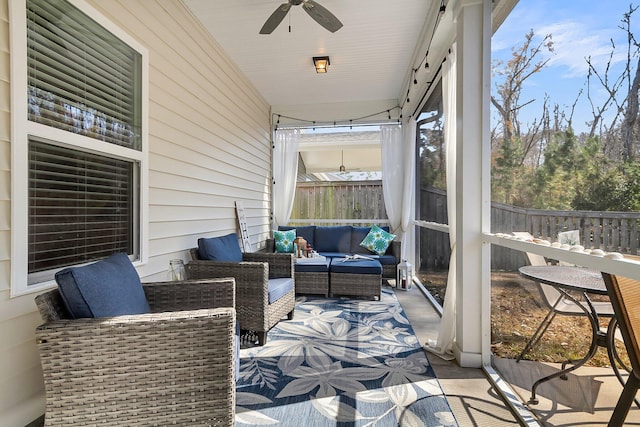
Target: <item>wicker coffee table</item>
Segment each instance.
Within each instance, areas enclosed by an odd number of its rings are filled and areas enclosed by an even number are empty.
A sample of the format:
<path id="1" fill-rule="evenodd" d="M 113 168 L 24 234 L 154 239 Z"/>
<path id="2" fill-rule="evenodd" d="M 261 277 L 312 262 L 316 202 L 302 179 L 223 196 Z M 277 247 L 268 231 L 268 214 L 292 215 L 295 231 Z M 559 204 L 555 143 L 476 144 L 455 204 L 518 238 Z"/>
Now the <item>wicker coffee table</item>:
<path id="1" fill-rule="evenodd" d="M 367 296 L 380 299 L 382 280 L 382 267 L 379 261 L 375 260 L 359 259 L 350 259 L 346 260 L 339 258 L 335 258 L 331 261 L 330 268 L 330 295 Z"/>

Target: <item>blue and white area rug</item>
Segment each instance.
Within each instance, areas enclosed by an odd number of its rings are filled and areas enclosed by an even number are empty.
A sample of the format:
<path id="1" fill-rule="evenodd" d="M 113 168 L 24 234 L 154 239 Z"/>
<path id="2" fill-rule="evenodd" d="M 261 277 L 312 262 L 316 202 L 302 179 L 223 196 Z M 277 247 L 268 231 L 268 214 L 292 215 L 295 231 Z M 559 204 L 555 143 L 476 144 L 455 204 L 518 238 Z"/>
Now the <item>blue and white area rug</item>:
<path id="1" fill-rule="evenodd" d="M 381 301 L 341 298 L 330 299 L 310 297 L 297 299 L 294 320 L 281 322 L 268 333 L 268 340 L 265 346 L 242 349 L 237 390 L 236 426 L 256 425 L 301 426 L 458 426 L 438 381 L 393 291 L 383 287 Z"/>

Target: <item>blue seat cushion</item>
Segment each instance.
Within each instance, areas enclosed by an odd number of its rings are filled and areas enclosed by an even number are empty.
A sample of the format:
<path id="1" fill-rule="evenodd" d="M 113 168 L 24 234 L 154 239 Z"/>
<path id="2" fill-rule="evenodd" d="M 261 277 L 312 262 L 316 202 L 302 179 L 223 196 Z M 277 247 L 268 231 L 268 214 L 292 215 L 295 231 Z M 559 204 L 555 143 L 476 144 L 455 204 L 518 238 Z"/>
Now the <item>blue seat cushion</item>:
<path id="1" fill-rule="evenodd" d="M 295 272 L 328 272 L 329 270 L 330 259 L 328 258 L 325 260 L 320 260 L 315 262 L 311 262 L 295 263 Z"/>
<path id="2" fill-rule="evenodd" d="M 318 252 L 333 252 L 350 253 L 351 245 L 351 236 L 352 226 L 316 226 L 315 235 L 315 245 L 314 249 Z"/>
<path id="3" fill-rule="evenodd" d="M 276 301 L 286 294 L 294 289 L 294 282 L 293 278 L 277 278 L 273 279 L 268 279 L 268 300 L 270 304 Z"/>
<path id="4" fill-rule="evenodd" d="M 315 249 L 315 232 L 316 226 L 299 226 L 295 227 L 291 226 L 279 226 L 279 231 L 285 231 L 295 229 L 296 231 L 296 235 L 305 239 L 310 246 Z"/>
<path id="5" fill-rule="evenodd" d="M 332 273 L 364 274 L 382 274 L 382 265 L 376 260 L 352 260 L 342 261 L 338 258 L 334 258 L 331 262 L 330 269 Z"/>
<path id="6" fill-rule="evenodd" d="M 224 236 L 209 238 L 198 238 L 198 251 L 199 255 L 202 260 L 208 260 L 234 262 L 241 262 L 243 259 L 237 236 L 234 232 Z"/>
<path id="7" fill-rule="evenodd" d="M 395 256 L 391 255 L 374 255 L 370 254 L 368 256 L 380 262 L 380 264 L 385 265 L 394 265 L 396 264 L 396 260 Z"/>
<path id="8" fill-rule="evenodd" d="M 73 318 L 90 318 L 149 313 L 150 309 L 139 277 L 133 265 L 125 253 L 116 253 L 105 259 L 85 266 L 65 268 L 55 274 L 55 279 L 58 285 L 61 296 L 69 312 Z"/>

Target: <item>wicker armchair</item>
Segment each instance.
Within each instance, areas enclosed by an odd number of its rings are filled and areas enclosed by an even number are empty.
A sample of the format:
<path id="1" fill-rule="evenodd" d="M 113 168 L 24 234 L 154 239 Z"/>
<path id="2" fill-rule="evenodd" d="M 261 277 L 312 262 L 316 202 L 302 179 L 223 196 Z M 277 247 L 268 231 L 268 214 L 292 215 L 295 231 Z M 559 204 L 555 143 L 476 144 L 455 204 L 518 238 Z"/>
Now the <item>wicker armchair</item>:
<path id="1" fill-rule="evenodd" d="M 293 278 L 294 260 L 292 254 L 258 253 L 242 253 L 243 262 L 234 262 L 201 260 L 197 247 L 190 250 L 192 260 L 185 266 L 187 277 L 191 279 L 202 279 L 218 277 L 234 277 L 236 282 L 236 309 L 238 321 L 241 329 L 247 331 L 252 331 L 257 334 L 259 345 L 265 345 L 267 338 L 267 332 L 285 316 L 290 320 L 293 318 L 295 303 L 295 288 L 272 303 L 269 303 L 268 286 L 269 279 L 282 278 Z"/>
<path id="2" fill-rule="evenodd" d="M 201 425 L 234 426 L 235 408 L 235 337 L 234 279 L 216 280 L 149 283 L 143 285 L 152 313 L 104 318 L 86 318 L 71 320 L 57 288 L 35 298 L 44 323 L 35 330 L 44 378 L 46 398 L 45 426 L 103 425 L 108 426 L 160 425 Z"/>

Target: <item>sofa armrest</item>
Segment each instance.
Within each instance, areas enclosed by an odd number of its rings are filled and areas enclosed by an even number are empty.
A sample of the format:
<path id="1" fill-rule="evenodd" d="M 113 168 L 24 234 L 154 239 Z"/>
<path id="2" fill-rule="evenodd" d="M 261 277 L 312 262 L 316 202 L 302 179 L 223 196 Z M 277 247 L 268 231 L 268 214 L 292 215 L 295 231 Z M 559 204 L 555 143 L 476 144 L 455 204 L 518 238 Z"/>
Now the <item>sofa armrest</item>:
<path id="1" fill-rule="evenodd" d="M 101 318 L 51 321 L 36 328 L 37 343 L 41 361 L 46 394 L 46 419 L 51 425 L 111 424 L 116 417 L 144 425 L 205 424 L 211 419 L 226 420 L 225 425 L 233 425 L 235 409 L 235 310 L 231 307 L 202 310 L 170 312 Z M 178 408 L 188 406 L 189 411 L 167 411 L 167 408 Z"/>
<path id="2" fill-rule="evenodd" d="M 396 260 L 396 264 L 400 263 L 401 259 L 401 241 L 399 240 L 394 240 L 391 242 L 390 249 L 391 249 L 389 254 L 390 254 L 394 256 Z"/>
<path id="3" fill-rule="evenodd" d="M 235 278 L 222 278 L 160 282 L 153 282 L 143 283 L 143 287 L 148 302 L 153 312 L 195 310 L 200 309 L 224 307 L 235 307 Z"/>

